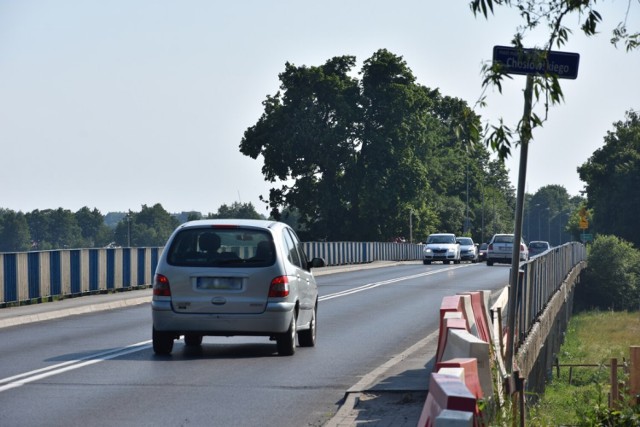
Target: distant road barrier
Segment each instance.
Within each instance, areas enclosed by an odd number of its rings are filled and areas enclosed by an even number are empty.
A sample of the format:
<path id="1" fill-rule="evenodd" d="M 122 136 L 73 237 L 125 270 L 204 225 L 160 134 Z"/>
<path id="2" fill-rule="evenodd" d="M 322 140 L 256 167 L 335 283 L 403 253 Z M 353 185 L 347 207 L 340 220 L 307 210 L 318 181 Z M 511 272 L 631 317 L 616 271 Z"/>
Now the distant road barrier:
<path id="1" fill-rule="evenodd" d="M 0 253 L 0 307 L 25 303 L 35 303 L 57 298 L 71 297 L 103 292 L 118 291 L 150 286 L 163 247 L 148 247 L 146 248 L 116 248 L 82 249 L 5 253 Z M 382 260 L 395 260 L 400 261 L 422 259 L 422 244 L 380 242 L 304 242 L 304 248 L 309 258 L 322 257 L 328 265 L 336 265 L 366 263 Z"/>

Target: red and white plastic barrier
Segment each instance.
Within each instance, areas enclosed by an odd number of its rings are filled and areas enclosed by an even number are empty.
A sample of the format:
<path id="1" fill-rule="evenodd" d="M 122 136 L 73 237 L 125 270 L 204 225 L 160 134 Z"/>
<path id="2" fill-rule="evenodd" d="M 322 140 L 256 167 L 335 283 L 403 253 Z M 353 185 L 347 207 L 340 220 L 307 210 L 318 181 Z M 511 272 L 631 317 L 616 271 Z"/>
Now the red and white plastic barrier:
<path id="1" fill-rule="evenodd" d="M 492 371 L 496 365 L 500 370 L 502 364 L 500 348 L 495 348 L 499 341 L 496 336 L 496 329 L 489 309 L 490 291 L 475 291 L 462 294 L 443 297 L 440 309 L 440 326 L 434 371 L 430 376 L 429 390 L 418 425 L 419 427 L 466 426 L 483 426 L 483 419 L 478 401 L 491 399 L 494 393 Z"/>

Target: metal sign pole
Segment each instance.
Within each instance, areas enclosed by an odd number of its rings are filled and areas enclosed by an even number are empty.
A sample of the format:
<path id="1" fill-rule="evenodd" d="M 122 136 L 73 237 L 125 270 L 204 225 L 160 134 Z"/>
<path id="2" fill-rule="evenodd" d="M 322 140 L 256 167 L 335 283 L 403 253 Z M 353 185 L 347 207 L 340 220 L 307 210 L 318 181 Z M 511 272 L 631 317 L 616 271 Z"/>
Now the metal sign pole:
<path id="1" fill-rule="evenodd" d="M 525 100 L 523 118 L 523 127 L 520 133 L 520 143 L 521 149 L 516 203 L 514 236 L 509 286 L 508 316 L 509 332 L 507 337 L 506 366 L 508 372 L 512 373 L 514 369 L 513 361 L 516 331 L 515 332 L 516 316 L 516 299 L 519 273 L 520 244 L 522 237 L 523 210 L 524 204 L 524 192 L 526 181 L 526 176 L 528 149 L 529 140 L 531 139 L 531 119 L 533 84 L 533 79 L 532 75 L 527 75 L 526 85 L 524 93 Z"/>

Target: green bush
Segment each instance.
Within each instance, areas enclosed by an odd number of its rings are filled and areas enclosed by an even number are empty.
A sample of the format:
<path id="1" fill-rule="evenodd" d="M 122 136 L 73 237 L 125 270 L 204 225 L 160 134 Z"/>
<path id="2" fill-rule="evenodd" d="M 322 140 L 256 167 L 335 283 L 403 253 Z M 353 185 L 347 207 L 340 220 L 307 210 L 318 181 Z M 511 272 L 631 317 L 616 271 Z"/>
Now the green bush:
<path id="1" fill-rule="evenodd" d="M 575 307 L 576 311 L 595 308 L 603 310 L 637 310 L 640 306 L 640 252 L 629 243 L 615 236 L 603 235 L 596 238 L 589 248 L 586 271 L 584 271 L 580 285 L 576 288 Z"/>

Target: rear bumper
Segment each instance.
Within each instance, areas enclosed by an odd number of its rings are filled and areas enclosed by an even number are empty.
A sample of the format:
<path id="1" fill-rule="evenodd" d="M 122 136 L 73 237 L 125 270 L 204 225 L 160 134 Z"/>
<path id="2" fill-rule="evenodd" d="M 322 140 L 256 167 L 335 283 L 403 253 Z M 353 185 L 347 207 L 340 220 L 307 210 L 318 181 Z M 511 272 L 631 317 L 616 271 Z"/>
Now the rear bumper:
<path id="1" fill-rule="evenodd" d="M 257 314 L 204 314 L 178 313 L 172 310 L 170 301 L 152 301 L 152 313 L 153 327 L 158 331 L 173 332 L 177 334 L 192 333 L 200 333 L 204 335 L 219 336 L 247 335 L 252 336 L 262 335 L 267 336 L 287 332 L 295 309 L 295 304 L 287 302 L 269 303 L 265 311 Z"/>
<path id="2" fill-rule="evenodd" d="M 487 255 L 486 260 L 491 262 L 498 263 L 511 263 L 512 258 L 510 253 L 509 255 Z M 521 253 L 519 259 L 519 261 L 527 261 L 526 257 L 525 255 Z"/>

